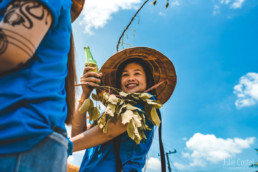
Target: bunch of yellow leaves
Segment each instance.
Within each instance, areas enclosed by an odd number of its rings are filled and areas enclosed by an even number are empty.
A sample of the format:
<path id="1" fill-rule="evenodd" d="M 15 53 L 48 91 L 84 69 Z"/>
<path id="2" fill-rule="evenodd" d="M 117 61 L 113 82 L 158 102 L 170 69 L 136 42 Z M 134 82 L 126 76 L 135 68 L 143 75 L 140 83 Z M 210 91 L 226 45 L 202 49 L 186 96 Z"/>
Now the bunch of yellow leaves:
<path id="1" fill-rule="evenodd" d="M 122 124 L 127 125 L 127 130 L 128 136 L 138 144 L 139 144 L 141 140 L 145 140 L 146 138 L 144 131 L 147 130 L 152 130 L 146 125 L 146 121 L 145 117 L 155 125 L 159 126 L 161 122 L 157 114 L 156 110 L 163 106 L 155 100 L 152 99 L 152 95 L 148 93 L 126 93 L 122 91 L 118 91 L 118 95 L 111 94 L 104 92 L 101 96 L 99 100 L 97 95 L 93 94 L 92 93 L 92 97 L 95 101 L 101 101 L 106 107 L 105 111 L 101 117 L 98 107 L 94 107 L 93 101 L 89 98 L 85 100 L 80 109 L 80 113 L 87 111 L 89 114 L 89 120 L 97 122 L 98 126 L 102 129 L 104 133 L 107 133 L 107 130 L 109 122 L 116 123 L 121 117 Z M 144 110 L 135 106 L 139 104 L 144 107 Z"/>

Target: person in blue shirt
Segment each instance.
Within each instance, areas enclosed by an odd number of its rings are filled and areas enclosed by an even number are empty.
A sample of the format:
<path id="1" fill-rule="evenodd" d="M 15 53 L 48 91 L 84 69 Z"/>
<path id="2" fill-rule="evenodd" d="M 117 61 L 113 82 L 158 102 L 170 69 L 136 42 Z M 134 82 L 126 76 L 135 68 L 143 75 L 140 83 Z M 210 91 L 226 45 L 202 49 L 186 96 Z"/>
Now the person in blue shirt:
<path id="1" fill-rule="evenodd" d="M 37 172 L 66 171 L 67 155 L 67 145 L 65 123 L 71 123 L 71 116 L 74 111 L 74 84 L 75 76 L 72 32 L 71 28 L 71 24 L 79 14 L 85 1 L 81 0 L 5 0 L 0 2 L 0 172 Z"/>
<path id="2" fill-rule="evenodd" d="M 151 94 L 155 96 L 152 98 L 157 100 L 163 104 L 169 99 L 175 87 L 176 81 L 176 75 L 174 67 L 171 61 L 161 53 L 153 49 L 145 47 L 135 47 L 120 51 L 108 59 L 102 67 L 100 73 L 88 71 L 94 69 L 90 67 L 85 67 L 84 74 L 81 78 L 81 82 L 83 91 L 72 125 L 72 140 L 74 144 L 74 148 L 73 151 L 87 149 L 80 167 L 80 172 L 97 172 L 101 171 L 112 172 L 120 171 L 127 172 L 140 172 L 145 165 L 146 157 L 152 143 L 154 129 L 154 125 L 146 118 L 146 123 L 152 130 L 143 131 L 148 139 L 142 141 L 138 144 L 127 135 L 127 126 L 122 124 L 121 119 L 115 123 L 109 122 L 107 133 L 104 133 L 98 126 L 94 126 L 88 129 L 86 125 L 86 114 L 81 114 L 78 110 L 82 102 L 90 96 L 93 87 L 97 87 L 100 82 L 105 86 L 109 86 L 119 88 L 123 91 L 129 93 L 140 93 L 152 87 L 149 92 Z M 139 104 L 135 105 L 143 110 L 145 109 Z"/>

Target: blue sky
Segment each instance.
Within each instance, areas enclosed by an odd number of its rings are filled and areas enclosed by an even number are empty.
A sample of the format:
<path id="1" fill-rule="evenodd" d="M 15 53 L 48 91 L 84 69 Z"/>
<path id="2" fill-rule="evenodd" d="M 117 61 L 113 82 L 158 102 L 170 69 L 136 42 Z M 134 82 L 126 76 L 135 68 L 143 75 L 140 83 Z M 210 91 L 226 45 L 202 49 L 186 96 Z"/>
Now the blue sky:
<path id="1" fill-rule="evenodd" d="M 151 5 L 151 1 L 144 7 L 127 32 L 124 38 L 125 48 L 132 46 L 147 46 L 158 50 L 170 58 L 176 69 L 178 80 L 176 88 L 171 98 L 161 109 L 163 117 L 163 139 L 166 152 L 177 150 L 177 153 L 169 155 L 173 171 L 256 171 L 247 167 L 252 163 L 258 162 L 258 156 L 253 148 L 257 148 L 258 114 L 258 25 L 258 1 L 254 0 L 176 0 L 170 1 L 170 6 L 166 9 L 166 0 L 157 0 L 157 6 Z M 93 54 L 100 68 L 109 57 L 115 53 L 118 39 L 131 18 L 143 1 L 139 0 L 86 0 L 85 7 L 81 15 L 73 25 L 76 50 L 76 59 L 77 75 L 82 74 L 84 63 L 83 47 L 89 45 Z M 159 166 L 158 145 L 158 137 L 155 137 L 148 157 L 147 172 L 160 172 Z M 83 153 L 79 152 L 69 158 L 69 162 L 79 166 Z M 124 48 L 120 46 L 120 50 Z"/>

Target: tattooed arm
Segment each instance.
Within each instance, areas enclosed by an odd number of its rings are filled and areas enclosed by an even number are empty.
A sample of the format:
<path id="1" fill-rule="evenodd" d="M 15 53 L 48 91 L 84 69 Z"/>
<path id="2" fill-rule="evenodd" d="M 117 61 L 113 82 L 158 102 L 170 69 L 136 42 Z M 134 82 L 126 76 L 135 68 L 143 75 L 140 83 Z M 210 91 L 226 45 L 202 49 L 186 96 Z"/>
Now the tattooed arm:
<path id="1" fill-rule="evenodd" d="M 4 72 L 12 69 L 25 62 L 30 59 L 35 52 L 39 44 L 48 30 L 51 25 L 52 21 L 52 17 L 48 9 L 41 4 L 35 0 L 17 0 L 9 4 L 7 8 L 3 18 L 0 24 L 0 72 Z"/>

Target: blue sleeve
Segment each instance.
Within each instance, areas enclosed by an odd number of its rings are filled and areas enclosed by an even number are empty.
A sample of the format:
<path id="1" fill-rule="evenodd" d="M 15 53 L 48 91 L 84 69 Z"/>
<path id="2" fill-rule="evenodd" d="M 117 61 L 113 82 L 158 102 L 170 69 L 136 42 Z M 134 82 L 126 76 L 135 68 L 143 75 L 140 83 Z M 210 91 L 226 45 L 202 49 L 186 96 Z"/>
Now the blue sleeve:
<path id="1" fill-rule="evenodd" d="M 63 9 L 71 8 L 72 1 L 70 0 L 34 0 L 40 2 L 46 6 L 50 11 L 52 15 L 52 26 L 50 27 L 55 27 L 58 22 L 58 18 L 59 18 L 61 14 Z M 0 14 L 4 12 L 5 12 L 6 9 L 2 8 L 8 6 L 8 4 L 16 0 L 6 0 L 2 2 L 0 1 Z"/>
<path id="2" fill-rule="evenodd" d="M 58 22 L 58 18 L 60 17 L 61 13 L 64 8 L 68 8 L 70 4 L 71 7 L 71 0 L 38 0 L 47 7 L 50 11 L 52 15 L 52 26 L 50 27 L 54 27 L 56 26 Z"/>

